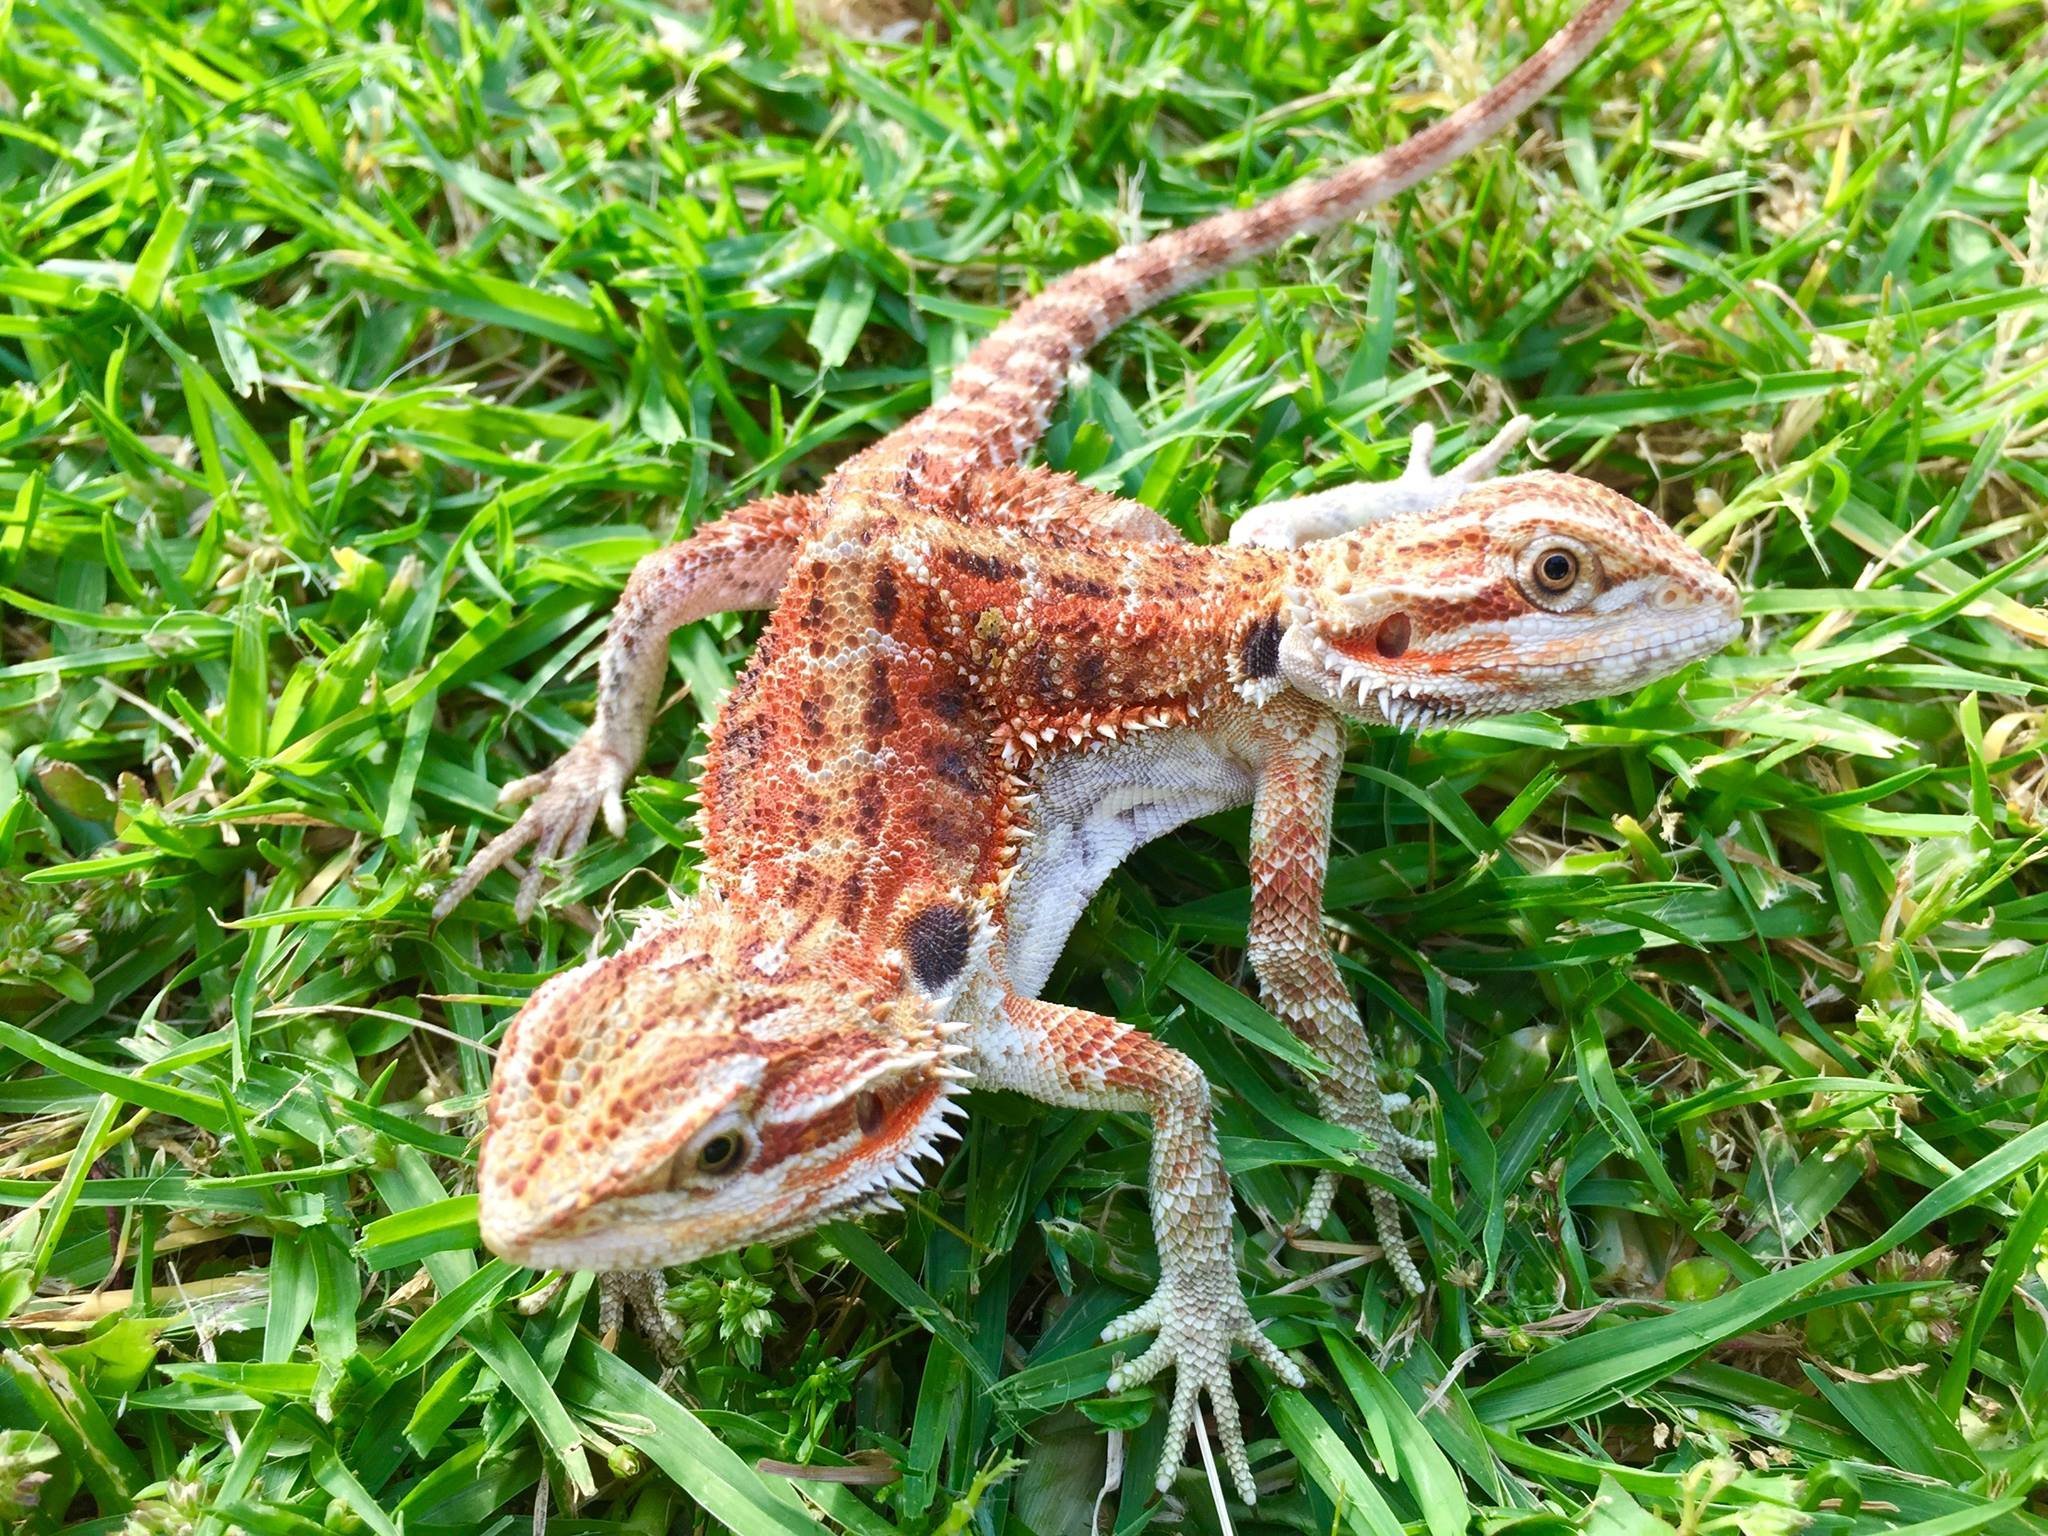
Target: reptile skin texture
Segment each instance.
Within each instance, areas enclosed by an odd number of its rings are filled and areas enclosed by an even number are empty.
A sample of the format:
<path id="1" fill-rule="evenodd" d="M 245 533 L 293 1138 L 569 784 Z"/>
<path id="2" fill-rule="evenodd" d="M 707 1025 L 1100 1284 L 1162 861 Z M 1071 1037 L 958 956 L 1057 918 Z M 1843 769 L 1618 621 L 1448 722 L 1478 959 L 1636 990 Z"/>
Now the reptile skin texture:
<path id="1" fill-rule="evenodd" d="M 493 1252 L 534 1267 L 625 1272 L 606 1287 L 607 1328 L 628 1299 L 660 1329 L 654 1270 L 894 1204 L 952 1138 L 969 1084 L 1011 1088 L 1047 1103 L 1146 1113 L 1153 1126 L 1149 1195 L 1161 1275 L 1158 1291 L 1103 1337 L 1154 1336 L 1110 1378 L 1113 1390 L 1174 1370 L 1164 1488 L 1205 1391 L 1238 1494 L 1255 1499 L 1228 1362 L 1241 1345 L 1290 1385 L 1303 1374 L 1255 1325 L 1236 1274 L 1231 1193 L 1211 1123 L 1211 1087 L 1190 1059 L 1120 1021 L 1038 998 L 1070 930 L 1103 879 L 1131 850 L 1200 814 L 1252 805 L 1250 962 L 1268 1005 L 1328 1067 L 1312 1084 L 1324 1117 L 1359 1134 L 1362 1162 L 1401 1183 L 1433 1149 L 1390 1123 L 1368 1038 L 1322 934 L 1322 884 L 1349 720 L 1419 729 L 1627 691 L 1719 648 L 1737 631 L 1735 588 L 1643 508 L 1595 483 L 1557 474 L 1495 475 L 1528 426 L 1519 420 L 1446 475 L 1431 473 L 1432 436 L 1419 430 L 1405 475 L 1248 510 L 1225 546 L 1192 545 L 1152 510 L 1019 463 L 1041 433 L 1071 367 L 1122 319 L 1288 238 L 1345 221 L 1445 164 L 1530 106 L 1594 49 L 1627 0 L 1596 0 L 1489 94 L 1379 157 L 1116 255 L 1053 283 L 973 351 L 944 399 L 843 466 L 815 494 L 757 501 L 641 564 L 622 595 L 601 659 L 593 726 L 556 766 L 506 788 L 527 807 L 440 898 L 442 915 L 529 848 L 515 912 L 530 915 L 551 865 L 580 851 L 599 817 L 623 831 L 621 791 L 640 760 L 674 629 L 723 608 L 774 608 L 754 658 L 718 713 L 701 774 L 698 890 L 606 955 L 546 982 L 512 1020 L 497 1062 L 479 1170 L 482 1237 Z M 1392 1275 L 1412 1292 L 1424 1288 L 1393 1195 L 1367 1191 Z M 1306 1191 L 1301 1225 L 1321 1223 L 1339 1186 L 1332 1170 Z"/>

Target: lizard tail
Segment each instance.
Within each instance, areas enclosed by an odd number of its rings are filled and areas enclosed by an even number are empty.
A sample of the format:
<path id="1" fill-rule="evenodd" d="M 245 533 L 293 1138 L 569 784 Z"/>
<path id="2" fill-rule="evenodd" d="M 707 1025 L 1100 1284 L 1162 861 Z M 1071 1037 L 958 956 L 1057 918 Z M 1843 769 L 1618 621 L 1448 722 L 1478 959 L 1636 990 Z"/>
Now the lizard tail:
<path id="1" fill-rule="evenodd" d="M 1293 238 L 1331 228 L 1412 186 L 1457 159 L 1521 114 L 1568 75 L 1592 52 L 1626 9 L 1630 0 L 1591 0 L 1565 27 L 1487 92 L 1391 149 L 1350 163 L 1327 177 L 1292 187 L 1257 205 L 1221 214 L 1129 247 L 1055 281 L 1021 306 L 971 353 L 953 376 L 948 394 L 853 461 L 868 470 L 912 470 L 920 481 L 1019 462 L 1041 436 L 1072 368 L 1103 338 L 1130 317 Z"/>

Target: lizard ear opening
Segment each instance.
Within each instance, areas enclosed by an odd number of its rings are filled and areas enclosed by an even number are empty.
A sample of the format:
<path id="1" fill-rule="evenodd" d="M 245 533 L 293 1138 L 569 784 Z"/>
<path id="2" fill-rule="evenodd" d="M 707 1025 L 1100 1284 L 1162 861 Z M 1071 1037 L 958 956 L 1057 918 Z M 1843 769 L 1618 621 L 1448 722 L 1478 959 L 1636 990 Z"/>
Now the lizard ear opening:
<path id="1" fill-rule="evenodd" d="M 1407 650 L 1412 638 L 1412 622 L 1407 612 L 1396 612 L 1382 621 L 1375 632 L 1375 648 L 1381 657 L 1388 660 L 1399 659 Z"/>
<path id="2" fill-rule="evenodd" d="M 862 1135 L 871 1138 L 882 1129 L 886 1121 L 887 1107 L 881 1095 L 873 1090 L 866 1090 L 857 1097 L 855 1108 L 856 1120 Z"/>

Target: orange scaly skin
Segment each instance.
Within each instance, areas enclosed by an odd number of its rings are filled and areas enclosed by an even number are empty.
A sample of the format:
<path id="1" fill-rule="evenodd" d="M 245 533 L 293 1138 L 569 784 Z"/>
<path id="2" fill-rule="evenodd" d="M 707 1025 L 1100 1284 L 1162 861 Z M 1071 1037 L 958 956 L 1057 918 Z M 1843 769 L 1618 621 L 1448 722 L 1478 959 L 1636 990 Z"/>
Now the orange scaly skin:
<path id="1" fill-rule="evenodd" d="M 1161 1270 L 1159 1291 L 1104 1336 L 1156 1332 L 1154 1345 L 1111 1377 L 1112 1390 L 1176 1367 L 1163 1488 L 1205 1389 L 1238 1492 L 1255 1497 L 1227 1368 L 1240 1343 L 1291 1384 L 1303 1376 L 1256 1328 L 1235 1276 L 1230 1198 L 1201 1073 L 1187 1058 L 1118 1021 L 1035 999 L 1074 921 L 1101 880 L 1133 848 L 1197 814 L 1253 804 L 1251 961 L 1272 1008 L 1329 1066 L 1313 1085 L 1328 1118 L 1361 1133 L 1366 1161 L 1401 1180 L 1431 1149 L 1388 1123 L 1366 1035 L 1319 932 L 1329 819 L 1350 718 L 1419 727 L 1631 689 L 1718 647 L 1734 632 L 1734 589 L 1651 516 L 1612 491 L 1561 475 L 1490 476 L 1527 424 L 1517 422 L 1452 474 L 1431 476 L 1425 432 L 1403 477 L 1251 510 L 1220 549 L 1189 546 L 1152 511 L 1015 463 L 1041 430 L 1069 366 L 1123 317 L 1293 234 L 1326 226 L 1422 177 L 1522 110 L 1593 48 L 1627 0 L 1597 0 L 1495 91 L 1383 157 L 1109 258 L 1048 288 L 973 353 L 947 399 L 846 465 L 815 497 L 755 504 L 636 570 L 606 646 L 593 729 L 555 768 L 511 787 L 533 803 L 442 900 L 443 912 L 526 844 L 539 845 L 518 899 L 530 911 L 545 859 L 577 851 L 600 810 L 617 827 L 619 791 L 641 751 L 669 631 L 718 607 L 776 606 L 756 655 L 716 721 L 702 779 L 700 890 L 612 955 L 553 978 L 514 1019 L 499 1056 L 479 1173 L 483 1238 L 494 1252 L 537 1267 L 641 1271 L 791 1234 L 893 1201 L 947 1134 L 965 1082 L 1013 1088 L 1048 1102 L 1146 1111 L 1155 1123 L 1150 1192 Z M 1393 1200 L 1374 1187 L 1374 1209 L 1395 1274 L 1420 1291 Z M 1335 1183 L 1325 1174 L 1310 1193 L 1305 1223 L 1326 1215 Z"/>

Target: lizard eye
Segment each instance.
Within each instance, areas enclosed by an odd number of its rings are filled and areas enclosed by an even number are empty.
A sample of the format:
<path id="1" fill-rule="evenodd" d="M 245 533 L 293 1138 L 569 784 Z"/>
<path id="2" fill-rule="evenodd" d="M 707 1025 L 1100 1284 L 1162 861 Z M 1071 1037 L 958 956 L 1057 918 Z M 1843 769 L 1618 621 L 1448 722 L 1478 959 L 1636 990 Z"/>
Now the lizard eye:
<path id="1" fill-rule="evenodd" d="M 1529 551 L 1522 562 L 1522 586 L 1529 599 L 1539 606 L 1554 611 L 1563 611 L 1590 597 L 1598 584 L 1598 562 L 1591 554 L 1554 538 L 1538 541 Z"/>
<path id="2" fill-rule="evenodd" d="M 724 1178 L 741 1171 L 750 1161 L 755 1149 L 755 1142 L 749 1127 L 738 1115 L 728 1115 L 706 1133 L 695 1145 L 680 1152 L 674 1162 L 670 1182 L 672 1188 L 681 1188 L 705 1178 Z"/>
<path id="3" fill-rule="evenodd" d="M 736 1132 L 724 1132 L 705 1142 L 698 1150 L 696 1164 L 699 1171 L 707 1174 L 722 1175 L 737 1171 L 745 1160 L 746 1140 Z"/>

